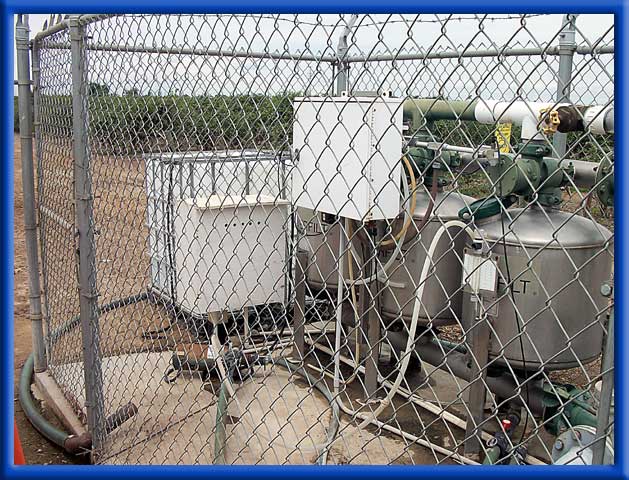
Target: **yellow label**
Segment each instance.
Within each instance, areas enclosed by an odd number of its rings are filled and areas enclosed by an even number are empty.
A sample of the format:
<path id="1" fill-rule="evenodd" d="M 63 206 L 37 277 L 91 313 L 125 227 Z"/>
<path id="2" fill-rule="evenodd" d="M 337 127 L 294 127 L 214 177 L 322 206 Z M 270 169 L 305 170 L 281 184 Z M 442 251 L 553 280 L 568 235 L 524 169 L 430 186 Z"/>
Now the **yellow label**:
<path id="1" fill-rule="evenodd" d="M 498 124 L 495 131 L 495 135 L 498 147 L 501 153 L 509 153 L 510 149 L 510 140 L 512 127 L 512 123 L 506 123 L 504 124 Z"/>

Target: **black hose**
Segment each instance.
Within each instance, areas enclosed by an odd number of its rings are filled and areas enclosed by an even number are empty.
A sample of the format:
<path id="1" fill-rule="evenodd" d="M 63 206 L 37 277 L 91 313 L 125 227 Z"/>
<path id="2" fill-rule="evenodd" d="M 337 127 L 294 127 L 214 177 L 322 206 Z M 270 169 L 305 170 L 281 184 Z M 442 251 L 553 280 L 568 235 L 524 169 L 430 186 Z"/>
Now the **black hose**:
<path id="1" fill-rule="evenodd" d="M 34 370 L 34 356 L 31 352 L 21 371 L 19 387 L 19 399 L 22 409 L 29 420 L 39 433 L 53 443 L 64 449 L 67 453 L 76 454 L 81 453 L 91 449 L 91 437 L 88 433 L 78 436 L 69 434 L 55 427 L 43 417 L 36 406 L 31 393 L 31 381 Z"/>

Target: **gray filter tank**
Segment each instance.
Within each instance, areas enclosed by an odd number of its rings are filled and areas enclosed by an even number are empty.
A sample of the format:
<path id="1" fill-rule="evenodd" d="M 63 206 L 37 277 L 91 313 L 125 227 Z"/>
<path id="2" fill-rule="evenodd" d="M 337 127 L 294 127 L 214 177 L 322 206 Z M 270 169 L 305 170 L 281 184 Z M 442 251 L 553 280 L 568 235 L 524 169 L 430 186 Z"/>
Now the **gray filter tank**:
<path id="1" fill-rule="evenodd" d="M 300 248 L 310 252 L 306 272 L 307 283 L 313 293 L 320 291 L 327 290 L 331 293 L 336 293 L 338 284 L 338 257 L 340 226 L 338 222 L 330 224 L 323 220 L 323 216 L 307 209 L 298 208 L 299 215 L 304 231 L 304 235 L 300 241 Z M 343 267 L 344 278 L 347 283 L 349 279 L 347 256 L 345 256 L 345 263 Z M 353 261 L 354 277 L 359 275 L 359 266 Z"/>
<path id="2" fill-rule="evenodd" d="M 439 191 L 436 197 L 434 208 L 429 222 L 423 228 L 420 239 L 414 234 L 418 229 L 411 225 L 400 254 L 397 259 L 388 270 L 389 286 L 383 289 L 382 298 L 382 315 L 389 319 L 401 318 L 407 322 L 411 321 L 414 305 L 415 294 L 428 249 L 434 236 L 441 225 L 450 220 L 458 220 L 458 212 L 472 203 L 476 199 L 453 191 L 445 192 Z M 419 324 L 424 326 L 430 322 L 436 326 L 452 324 L 461 318 L 462 298 L 461 280 L 463 252 L 466 240 L 465 236 L 457 226 L 449 229 L 450 235 L 443 234 L 433 257 L 435 264 L 435 272 L 428 277 L 424 289 L 422 305 L 419 315 Z M 425 192 L 417 194 L 417 202 L 414 217 L 415 227 L 421 223 L 429 205 L 429 195 Z M 381 259 L 381 264 L 387 262 L 393 253 L 392 250 L 385 253 Z"/>
<path id="3" fill-rule="evenodd" d="M 613 261 L 613 236 L 609 230 L 589 219 L 578 215 L 539 207 L 525 209 L 512 209 L 502 216 L 496 215 L 475 224 L 489 246 L 492 256 L 498 256 L 498 307 L 489 309 L 492 326 L 489 356 L 501 364 L 523 369 L 522 347 L 527 370 L 558 370 L 572 368 L 595 360 L 600 355 L 604 331 L 602 326 L 608 300 L 600 294 L 601 283 L 610 281 Z M 519 339 L 517 318 L 511 296 L 506 293 L 507 260 L 510 277 L 513 282 L 513 297 L 519 313 L 522 345 Z M 464 301 L 469 303 L 471 295 L 466 292 Z"/>

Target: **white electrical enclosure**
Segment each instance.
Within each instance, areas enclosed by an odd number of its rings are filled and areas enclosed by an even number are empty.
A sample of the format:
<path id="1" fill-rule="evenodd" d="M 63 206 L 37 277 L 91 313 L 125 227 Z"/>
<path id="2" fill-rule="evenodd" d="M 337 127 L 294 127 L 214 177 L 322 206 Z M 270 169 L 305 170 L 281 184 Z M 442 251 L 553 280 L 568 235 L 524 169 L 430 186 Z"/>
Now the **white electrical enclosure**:
<path id="1" fill-rule="evenodd" d="M 401 158 L 403 142 L 402 123 L 402 100 L 381 96 L 377 97 L 299 97 L 294 100 L 293 144 L 297 157 L 297 164 L 292 176 L 292 199 L 297 206 L 362 221 L 392 219 L 398 216 L 401 207 L 400 194 Z"/>
<path id="2" fill-rule="evenodd" d="M 183 310 L 195 316 L 231 309 L 238 310 L 246 306 L 284 302 L 286 262 L 286 228 L 288 216 L 288 202 L 270 196 L 252 195 L 236 197 L 220 195 L 180 200 L 177 205 L 174 226 L 177 302 Z"/>

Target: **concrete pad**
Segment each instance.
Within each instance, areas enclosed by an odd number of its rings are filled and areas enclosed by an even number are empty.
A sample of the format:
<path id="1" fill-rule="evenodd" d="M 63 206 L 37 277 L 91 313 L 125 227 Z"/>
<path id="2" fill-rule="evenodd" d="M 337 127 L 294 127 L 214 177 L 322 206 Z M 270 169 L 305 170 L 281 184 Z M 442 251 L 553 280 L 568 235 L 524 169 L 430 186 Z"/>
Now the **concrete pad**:
<path id="1" fill-rule="evenodd" d="M 137 414 L 107 436 L 96 456 L 97 463 L 116 464 L 211 464 L 214 457 L 214 436 L 216 417 L 216 393 L 202 389 L 203 383 L 198 376 L 181 376 L 172 385 L 163 381 L 161 377 L 170 364 L 171 352 L 157 353 L 141 353 L 103 358 L 102 364 L 107 416 L 128 402 L 133 402 L 138 408 Z M 292 375 L 281 367 L 272 367 L 238 386 L 228 412 L 237 417 L 227 428 L 226 462 L 230 464 L 310 464 L 315 462 L 320 448 L 325 444 L 331 410 L 325 398 L 317 391 L 311 388 L 298 376 Z M 342 435 L 330 451 L 327 463 L 390 463 L 409 447 L 404 441 L 357 430 L 353 425 L 342 423 L 340 430 Z M 78 401 L 80 405 L 84 404 L 83 381 L 75 383 L 71 393 Z M 64 365 L 65 370 L 82 371 L 82 364 Z"/>

